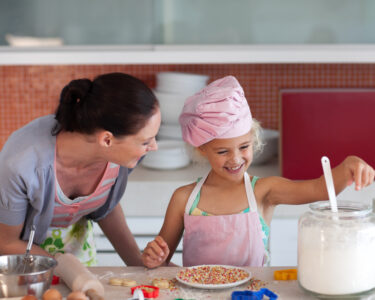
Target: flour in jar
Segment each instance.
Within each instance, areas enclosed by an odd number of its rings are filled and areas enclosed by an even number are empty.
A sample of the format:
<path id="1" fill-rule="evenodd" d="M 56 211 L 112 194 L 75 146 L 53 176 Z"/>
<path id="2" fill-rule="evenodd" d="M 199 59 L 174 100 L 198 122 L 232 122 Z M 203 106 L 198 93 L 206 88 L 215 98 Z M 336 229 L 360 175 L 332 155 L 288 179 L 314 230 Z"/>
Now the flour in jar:
<path id="1" fill-rule="evenodd" d="M 301 286 L 310 291 L 321 294 L 330 295 L 341 295 L 358 293 L 370 290 L 375 287 L 375 239 L 373 227 L 365 228 L 358 228 L 358 231 L 353 234 L 353 228 L 348 229 L 346 228 L 313 228 L 305 228 L 299 233 L 298 250 L 298 279 Z"/>

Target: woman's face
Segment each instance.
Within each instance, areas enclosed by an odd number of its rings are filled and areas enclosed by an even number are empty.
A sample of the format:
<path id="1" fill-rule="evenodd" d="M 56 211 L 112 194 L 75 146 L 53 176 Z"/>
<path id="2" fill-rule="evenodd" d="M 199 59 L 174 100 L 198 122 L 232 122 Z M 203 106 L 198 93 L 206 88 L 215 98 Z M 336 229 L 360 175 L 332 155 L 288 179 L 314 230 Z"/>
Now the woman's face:
<path id="1" fill-rule="evenodd" d="M 145 155 L 149 151 L 153 151 L 157 150 L 157 144 L 155 138 L 159 130 L 161 119 L 160 109 L 158 107 L 154 114 L 150 117 L 146 123 L 146 125 L 135 134 L 126 136 L 121 138 L 114 138 L 111 156 L 110 161 L 129 168 L 134 168 L 137 164 L 141 157 Z"/>
<path id="2" fill-rule="evenodd" d="M 215 139 L 199 147 L 201 154 L 207 158 L 214 172 L 220 176 L 228 180 L 235 181 L 242 180 L 244 172 L 247 170 L 253 158 L 252 135 L 251 132 L 239 137 L 224 139 Z"/>

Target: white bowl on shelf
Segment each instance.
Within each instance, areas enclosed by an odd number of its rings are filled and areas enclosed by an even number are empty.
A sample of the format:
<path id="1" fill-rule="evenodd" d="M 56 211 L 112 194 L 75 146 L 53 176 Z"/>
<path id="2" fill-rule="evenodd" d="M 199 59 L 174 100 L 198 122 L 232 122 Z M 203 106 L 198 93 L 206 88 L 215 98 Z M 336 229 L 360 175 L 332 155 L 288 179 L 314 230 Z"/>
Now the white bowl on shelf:
<path id="1" fill-rule="evenodd" d="M 158 150 L 148 152 L 141 162 L 141 165 L 148 168 L 164 170 L 175 169 L 181 168 L 187 166 L 190 162 L 190 158 L 186 150 L 184 141 L 170 140 L 157 140 Z"/>
<path id="2" fill-rule="evenodd" d="M 197 92 L 206 86 L 209 76 L 205 75 L 188 73 L 178 72 L 160 72 L 156 74 L 156 88 L 158 91 L 165 92 L 176 93 L 191 94 L 191 95 Z"/>
<path id="3" fill-rule="evenodd" d="M 154 89 L 154 93 L 159 102 L 160 110 L 161 112 L 162 122 L 169 124 L 179 124 L 178 119 L 182 111 L 185 101 L 188 97 L 193 94 L 172 93 L 162 92 Z"/>
<path id="4" fill-rule="evenodd" d="M 261 139 L 264 144 L 263 151 L 255 154 L 253 158 L 252 165 L 259 165 L 264 164 L 268 162 L 278 154 L 279 132 L 280 131 L 269 129 L 262 129 L 260 135 Z"/>
<path id="5" fill-rule="evenodd" d="M 158 140 L 182 140 L 182 132 L 179 124 L 166 124 L 162 123 L 159 129 L 159 131 L 157 135 Z"/>

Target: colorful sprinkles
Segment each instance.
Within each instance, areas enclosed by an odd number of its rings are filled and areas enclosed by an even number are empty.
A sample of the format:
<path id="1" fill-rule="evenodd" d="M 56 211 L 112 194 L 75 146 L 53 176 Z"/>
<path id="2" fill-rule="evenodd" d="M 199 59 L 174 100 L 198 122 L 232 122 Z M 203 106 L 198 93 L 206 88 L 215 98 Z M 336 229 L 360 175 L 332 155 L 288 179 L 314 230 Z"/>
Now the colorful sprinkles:
<path id="1" fill-rule="evenodd" d="M 267 282 L 262 281 L 253 277 L 252 277 L 249 282 L 248 286 L 247 287 L 248 290 L 257 291 L 261 289 L 262 288 L 267 285 Z"/>
<path id="2" fill-rule="evenodd" d="M 201 284 L 227 284 L 236 282 L 245 279 L 249 277 L 249 273 L 242 269 L 236 268 L 230 268 L 222 266 L 201 266 L 197 267 L 187 268 L 180 271 L 177 275 L 179 279 L 188 283 Z"/>

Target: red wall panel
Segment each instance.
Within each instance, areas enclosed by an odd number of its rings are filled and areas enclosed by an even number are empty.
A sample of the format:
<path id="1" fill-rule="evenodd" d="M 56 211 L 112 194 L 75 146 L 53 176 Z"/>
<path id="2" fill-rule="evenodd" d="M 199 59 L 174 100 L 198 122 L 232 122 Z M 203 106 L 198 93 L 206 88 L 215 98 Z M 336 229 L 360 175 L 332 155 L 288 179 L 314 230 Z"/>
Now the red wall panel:
<path id="1" fill-rule="evenodd" d="M 357 155 L 375 167 L 375 89 L 318 89 L 316 90 L 286 90 L 281 92 L 281 161 L 282 175 L 291 179 L 306 179 L 318 177 L 323 174 L 320 158 L 325 155 L 330 159 L 332 167 L 337 166 L 347 155 Z"/>

